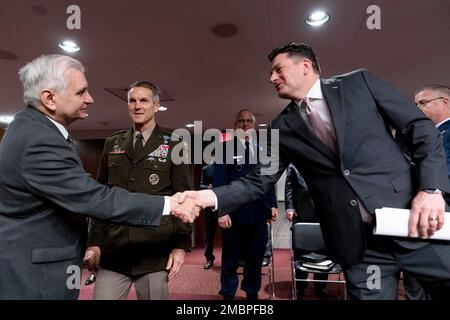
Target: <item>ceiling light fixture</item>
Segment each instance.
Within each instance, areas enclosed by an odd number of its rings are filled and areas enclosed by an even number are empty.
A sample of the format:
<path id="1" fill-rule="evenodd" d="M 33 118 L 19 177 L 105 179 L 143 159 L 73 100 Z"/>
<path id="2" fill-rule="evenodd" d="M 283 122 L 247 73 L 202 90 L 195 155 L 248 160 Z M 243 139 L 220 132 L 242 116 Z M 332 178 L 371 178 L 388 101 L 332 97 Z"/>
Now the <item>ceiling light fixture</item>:
<path id="1" fill-rule="evenodd" d="M 192 128 L 196 126 L 193 124 L 187 124 L 186 127 L 188 128 Z"/>
<path id="2" fill-rule="evenodd" d="M 67 40 L 59 43 L 59 47 L 65 51 L 70 53 L 74 53 L 80 51 L 80 47 L 76 43 L 72 41 Z"/>
<path id="3" fill-rule="evenodd" d="M 264 124 L 259 124 L 259 127 L 267 127 L 267 124 L 266 124 L 262 123 Z"/>
<path id="4" fill-rule="evenodd" d="M 15 116 L 4 115 L 6 116 L 0 116 L 0 122 L 3 123 L 8 124 L 8 125 L 13 121 L 14 117 Z"/>
<path id="5" fill-rule="evenodd" d="M 229 23 L 220 23 L 222 24 L 215 25 L 211 30 L 213 34 L 219 37 L 223 38 L 227 38 L 235 36 L 238 32 L 239 30 L 237 26 L 233 24 Z"/>
<path id="6" fill-rule="evenodd" d="M 159 111 L 167 111 L 168 109 L 168 108 L 164 106 L 160 106 L 159 109 Z"/>
<path id="7" fill-rule="evenodd" d="M 320 11 L 316 11 L 309 15 L 305 20 L 306 24 L 310 25 L 311 26 L 317 27 L 322 25 L 329 21 L 330 17 L 326 12 L 319 10 Z"/>

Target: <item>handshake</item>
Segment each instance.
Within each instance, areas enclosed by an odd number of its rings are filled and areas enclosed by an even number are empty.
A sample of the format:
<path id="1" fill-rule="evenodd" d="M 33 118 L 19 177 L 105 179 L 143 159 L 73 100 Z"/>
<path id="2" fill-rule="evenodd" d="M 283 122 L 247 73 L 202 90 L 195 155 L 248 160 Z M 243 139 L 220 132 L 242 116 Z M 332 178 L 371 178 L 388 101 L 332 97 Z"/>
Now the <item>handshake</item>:
<path id="1" fill-rule="evenodd" d="M 212 190 L 203 190 L 199 191 L 186 191 L 182 193 L 177 193 L 170 197 L 170 202 L 171 214 L 177 217 L 186 223 L 194 223 L 195 218 L 199 216 L 200 210 L 206 207 L 215 207 L 216 203 L 216 198 Z"/>

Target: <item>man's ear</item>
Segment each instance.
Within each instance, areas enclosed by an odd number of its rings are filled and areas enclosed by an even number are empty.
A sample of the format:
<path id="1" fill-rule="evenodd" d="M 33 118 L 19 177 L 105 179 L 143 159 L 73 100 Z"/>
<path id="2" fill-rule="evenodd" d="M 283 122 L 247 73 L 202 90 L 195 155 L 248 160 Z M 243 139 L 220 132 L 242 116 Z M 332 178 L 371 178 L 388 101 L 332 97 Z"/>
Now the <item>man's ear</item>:
<path id="1" fill-rule="evenodd" d="M 312 72 L 313 68 L 312 69 L 312 64 L 311 60 L 310 60 L 306 58 L 304 58 L 301 63 L 302 63 L 304 68 L 303 67 L 303 71 L 304 75 L 306 75 L 311 72 Z"/>
<path id="2" fill-rule="evenodd" d="M 45 89 L 41 91 L 40 98 L 41 104 L 47 109 L 54 112 L 56 109 L 56 104 L 54 100 L 54 93 L 51 91 L 47 89 Z"/>

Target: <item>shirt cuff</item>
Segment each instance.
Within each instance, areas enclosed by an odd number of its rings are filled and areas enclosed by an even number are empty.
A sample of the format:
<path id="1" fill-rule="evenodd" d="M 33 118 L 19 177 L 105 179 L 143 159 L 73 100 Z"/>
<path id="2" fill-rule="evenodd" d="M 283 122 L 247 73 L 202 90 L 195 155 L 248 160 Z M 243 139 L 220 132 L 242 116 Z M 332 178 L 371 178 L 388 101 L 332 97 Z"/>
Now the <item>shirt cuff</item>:
<path id="1" fill-rule="evenodd" d="M 170 215 L 171 210 L 170 205 L 170 200 L 169 196 L 164 196 L 164 207 L 162 215 Z"/>
<path id="2" fill-rule="evenodd" d="M 218 199 L 214 192 L 213 191 L 214 201 L 215 205 L 214 203 L 214 209 L 212 210 L 217 211 L 218 209 Z"/>

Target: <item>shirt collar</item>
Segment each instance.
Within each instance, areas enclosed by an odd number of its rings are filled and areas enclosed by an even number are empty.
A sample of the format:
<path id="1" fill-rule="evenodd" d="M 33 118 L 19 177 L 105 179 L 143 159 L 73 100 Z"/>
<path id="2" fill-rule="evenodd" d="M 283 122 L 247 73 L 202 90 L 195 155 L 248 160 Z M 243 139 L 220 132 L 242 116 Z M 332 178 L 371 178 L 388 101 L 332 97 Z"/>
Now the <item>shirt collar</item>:
<path id="1" fill-rule="evenodd" d="M 444 120 L 440 122 L 435 125 L 436 127 L 437 128 L 449 120 L 450 120 L 450 118 L 446 118 L 448 119 L 444 119 Z"/>
<path id="2" fill-rule="evenodd" d="M 57 122 L 51 118 L 49 116 L 45 115 L 57 128 L 63 136 L 65 140 L 66 139 L 67 139 L 69 134 L 68 133 L 67 129 L 61 124 Z"/>
<path id="3" fill-rule="evenodd" d="M 140 133 L 142 134 L 144 142 L 144 146 L 145 144 L 151 136 L 156 126 L 156 125 L 154 126 L 149 128 L 141 132 L 137 131 L 134 131 L 134 133 L 133 137 L 135 141 L 137 135 Z"/>
<path id="4" fill-rule="evenodd" d="M 323 100 L 323 95 L 320 84 L 320 79 L 317 79 L 316 81 L 307 94 L 306 97 L 310 99 L 311 100 Z"/>
<path id="5" fill-rule="evenodd" d="M 318 100 L 322 100 L 324 99 L 323 94 L 321 88 L 320 78 L 318 78 L 306 95 L 305 98 L 307 98 L 311 101 Z M 295 103 L 299 106 L 300 106 L 301 100 L 294 100 Z"/>

